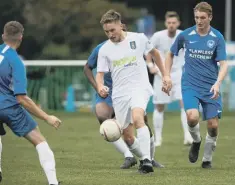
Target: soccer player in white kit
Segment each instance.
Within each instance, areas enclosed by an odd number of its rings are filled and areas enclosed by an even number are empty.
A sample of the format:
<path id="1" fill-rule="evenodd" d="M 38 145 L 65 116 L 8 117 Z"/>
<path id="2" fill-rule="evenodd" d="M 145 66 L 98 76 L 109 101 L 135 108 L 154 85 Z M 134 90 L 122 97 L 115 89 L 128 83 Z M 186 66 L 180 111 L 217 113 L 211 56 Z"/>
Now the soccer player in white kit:
<path id="1" fill-rule="evenodd" d="M 149 99 L 153 92 L 152 88 L 149 82 L 145 61 L 143 55 L 150 53 L 153 57 L 162 74 L 164 74 L 164 67 L 159 52 L 154 47 L 144 34 L 122 31 L 121 15 L 117 12 L 113 10 L 110 10 L 102 16 L 101 23 L 105 32 L 109 39 L 99 50 L 97 66 L 97 74 L 96 79 L 98 92 L 101 97 L 106 97 L 108 92 L 104 85 L 104 72 L 111 72 L 111 76 L 113 83 L 112 100 L 116 118 L 122 126 L 124 140 L 132 152 L 141 159 L 139 170 L 142 173 L 146 173 L 153 172 L 153 169 L 150 156 L 150 134 L 148 128 L 145 124 L 144 119 L 145 112 Z M 134 126 L 137 131 L 137 139 L 134 135 Z"/>
<path id="2" fill-rule="evenodd" d="M 173 81 L 173 86 L 169 96 L 162 91 L 162 79 L 161 75 L 157 73 L 157 68 L 153 65 L 151 57 L 147 57 L 148 65 L 151 73 L 155 73 L 154 82 L 154 89 L 153 102 L 155 106 L 153 116 L 153 122 L 155 133 L 155 146 L 161 146 L 162 142 L 162 130 L 163 126 L 164 114 L 165 104 L 169 104 L 173 101 L 177 100 L 180 102 L 181 112 L 181 119 L 182 125 L 184 132 L 184 144 L 187 145 L 192 144 L 192 138 L 188 130 L 186 114 L 183 107 L 181 89 L 181 84 L 182 68 L 184 64 L 184 52 L 185 51 L 181 50 L 178 57 L 175 57 L 171 72 L 171 76 Z M 176 36 L 182 31 L 178 29 L 180 22 L 179 16 L 176 12 L 170 11 L 165 14 L 165 23 L 166 29 L 155 33 L 150 40 L 153 45 L 160 51 L 161 56 L 165 61 L 165 54 L 169 51 L 171 46 L 175 40 Z"/>

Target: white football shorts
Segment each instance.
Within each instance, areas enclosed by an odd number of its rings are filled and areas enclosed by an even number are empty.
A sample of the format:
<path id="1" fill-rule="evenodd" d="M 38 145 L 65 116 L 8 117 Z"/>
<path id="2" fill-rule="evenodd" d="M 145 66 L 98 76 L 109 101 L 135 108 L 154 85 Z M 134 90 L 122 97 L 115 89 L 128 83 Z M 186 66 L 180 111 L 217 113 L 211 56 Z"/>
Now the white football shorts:
<path id="1" fill-rule="evenodd" d="M 132 115 L 131 113 L 132 109 L 136 108 L 140 108 L 146 111 L 147 106 L 152 93 L 143 90 L 141 91 L 137 91 L 127 96 L 122 97 L 113 99 L 113 106 L 115 114 L 116 119 L 118 120 L 122 127 L 122 129 L 124 129 L 128 127 L 130 123 L 133 123 L 132 119 Z"/>

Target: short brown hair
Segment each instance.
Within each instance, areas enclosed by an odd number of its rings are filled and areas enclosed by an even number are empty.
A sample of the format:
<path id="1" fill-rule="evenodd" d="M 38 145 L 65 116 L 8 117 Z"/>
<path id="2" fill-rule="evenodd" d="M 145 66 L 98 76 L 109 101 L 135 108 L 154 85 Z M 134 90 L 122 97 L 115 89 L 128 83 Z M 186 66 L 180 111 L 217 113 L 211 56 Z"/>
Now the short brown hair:
<path id="1" fill-rule="evenodd" d="M 119 21 L 121 21 L 121 14 L 119 12 L 115 12 L 117 11 L 110 9 L 112 10 L 107 11 L 102 17 L 100 22 L 102 25 L 108 23 Z"/>
<path id="2" fill-rule="evenodd" d="M 167 11 L 165 15 L 165 19 L 171 18 L 174 17 L 178 19 L 180 22 L 180 18 L 177 12 L 173 11 Z"/>
<path id="3" fill-rule="evenodd" d="M 199 3 L 195 6 L 194 11 L 198 11 L 207 13 L 210 17 L 211 16 L 213 12 L 212 11 L 212 6 L 206 2 L 201 2 Z"/>
<path id="4" fill-rule="evenodd" d="M 19 37 L 23 34 L 24 28 L 22 24 L 16 21 L 9 21 L 11 22 L 7 22 L 4 27 L 4 32 L 3 37 L 4 41 L 15 41 L 19 40 Z"/>

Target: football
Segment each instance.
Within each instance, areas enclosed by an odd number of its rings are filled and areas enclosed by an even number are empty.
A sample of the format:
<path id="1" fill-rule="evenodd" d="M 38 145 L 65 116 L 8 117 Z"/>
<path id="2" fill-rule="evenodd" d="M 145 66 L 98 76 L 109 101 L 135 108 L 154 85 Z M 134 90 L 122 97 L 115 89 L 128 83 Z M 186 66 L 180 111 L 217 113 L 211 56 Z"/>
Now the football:
<path id="1" fill-rule="evenodd" d="M 117 120 L 113 119 L 109 119 L 107 120 L 106 120 L 101 124 L 100 129 L 100 133 L 104 138 L 106 141 L 111 142 L 117 141 L 121 136 L 122 135 L 122 131 L 120 123 Z"/>

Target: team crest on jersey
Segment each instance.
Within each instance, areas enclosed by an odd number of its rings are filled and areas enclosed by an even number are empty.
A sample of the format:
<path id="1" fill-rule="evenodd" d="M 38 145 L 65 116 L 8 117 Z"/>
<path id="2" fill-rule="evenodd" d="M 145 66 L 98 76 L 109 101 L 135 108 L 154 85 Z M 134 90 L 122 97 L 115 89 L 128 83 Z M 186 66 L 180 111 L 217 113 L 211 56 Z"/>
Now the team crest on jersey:
<path id="1" fill-rule="evenodd" d="M 136 49 L 136 42 L 135 41 L 131 41 L 130 44 L 131 49 L 134 49 L 132 50 Z"/>
<path id="2" fill-rule="evenodd" d="M 209 48 L 213 48 L 215 44 L 215 41 L 213 40 L 209 40 L 207 41 L 207 45 Z"/>

